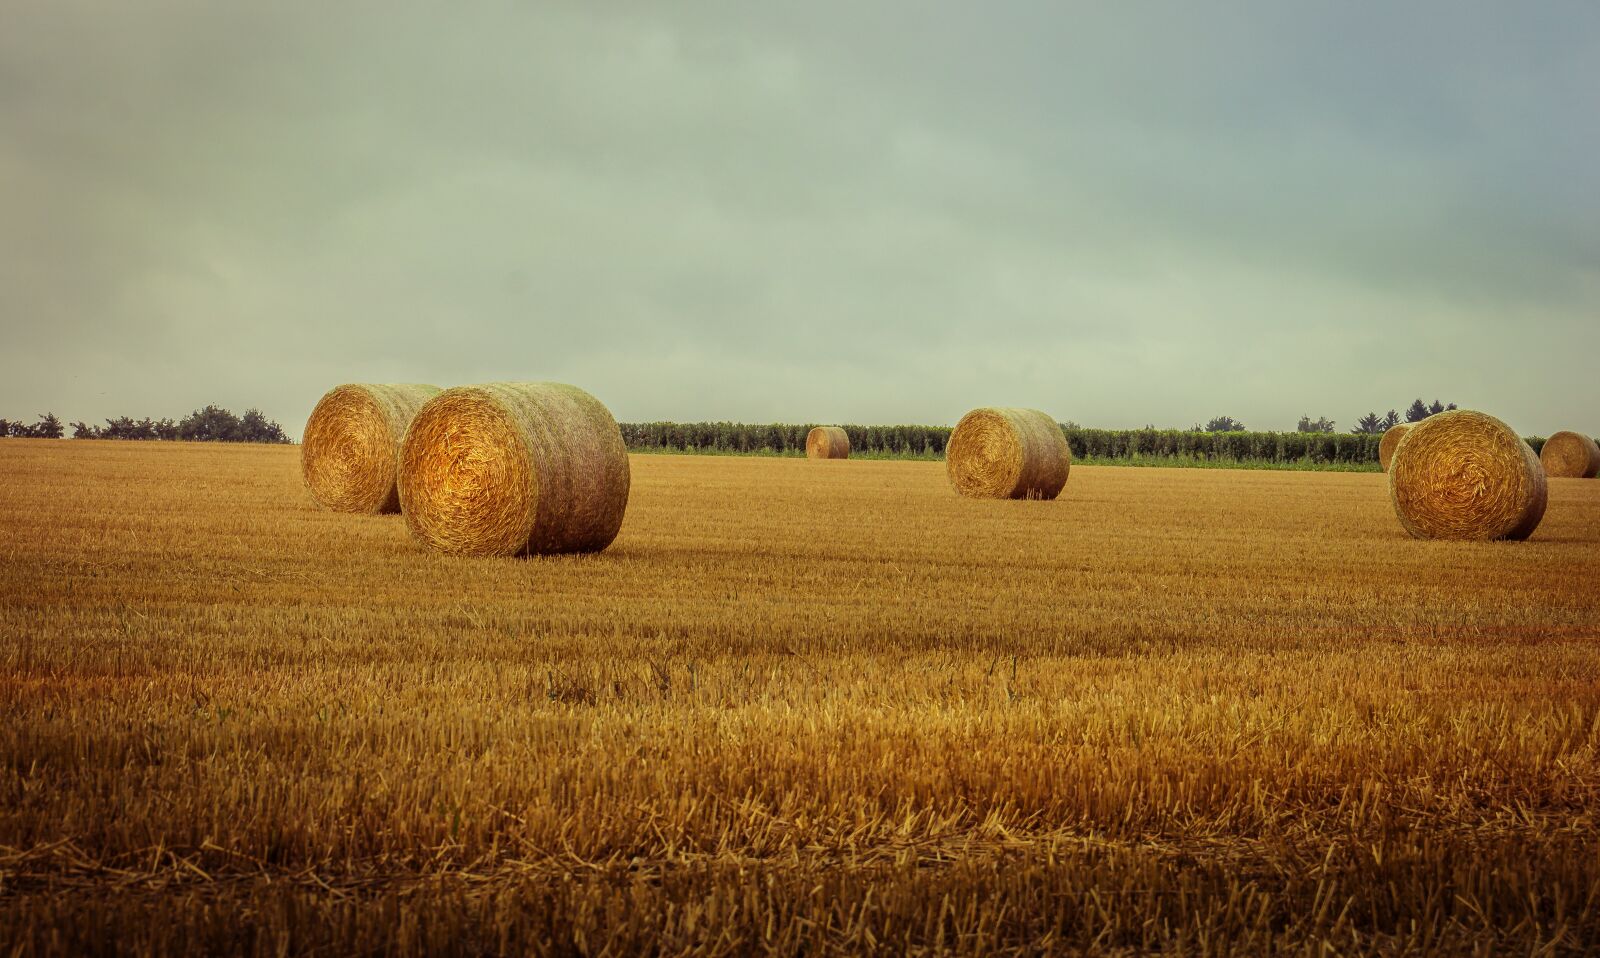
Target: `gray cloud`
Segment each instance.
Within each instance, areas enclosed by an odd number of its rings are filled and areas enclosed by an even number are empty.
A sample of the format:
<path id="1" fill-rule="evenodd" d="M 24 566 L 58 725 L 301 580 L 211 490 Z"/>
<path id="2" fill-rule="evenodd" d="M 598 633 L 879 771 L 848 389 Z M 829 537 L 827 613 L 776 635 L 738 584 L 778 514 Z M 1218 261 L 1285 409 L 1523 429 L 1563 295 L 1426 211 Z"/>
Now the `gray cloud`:
<path id="1" fill-rule="evenodd" d="M 1425 394 L 1492 409 L 1529 432 L 1600 427 L 1600 391 L 1590 370 L 1600 339 L 1600 29 L 1590 6 L 1276 4 L 1194 5 L 922 5 L 910 11 L 849 6 L 481 4 L 449 13 L 422 5 L 288 3 L 241 10 L 169 0 L 152 4 L 20 3 L 0 34 L 0 307 L 7 331 L 0 414 L 177 415 L 206 402 L 260 406 L 296 431 L 323 388 L 340 381 L 553 378 L 584 384 L 624 418 L 949 422 L 977 403 L 1030 404 L 1095 425 L 1184 424 L 1224 411 L 1260 427 L 1288 427 L 1302 411 L 1342 421 Z"/>

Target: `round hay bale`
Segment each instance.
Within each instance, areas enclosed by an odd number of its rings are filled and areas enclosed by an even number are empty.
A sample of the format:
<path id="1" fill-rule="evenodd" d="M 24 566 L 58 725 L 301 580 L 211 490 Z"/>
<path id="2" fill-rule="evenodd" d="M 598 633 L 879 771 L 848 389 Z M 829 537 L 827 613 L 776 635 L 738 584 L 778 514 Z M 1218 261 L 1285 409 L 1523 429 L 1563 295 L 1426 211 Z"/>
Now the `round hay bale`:
<path id="1" fill-rule="evenodd" d="M 1402 525 L 1415 538 L 1472 540 L 1527 539 L 1541 522 L 1547 504 L 1547 482 L 1544 470 L 1531 448 L 1501 420 L 1477 411 L 1459 410 L 1436 414 L 1414 425 L 1397 446 L 1389 473 L 1392 500 Z"/>
<path id="2" fill-rule="evenodd" d="M 948 478 L 957 493 L 974 498 L 1025 499 L 1055 499 L 1067 482 L 1072 454 L 1059 425 L 1052 417 L 1035 409 L 984 407 L 968 412 L 951 433 L 946 450 Z"/>
<path id="3" fill-rule="evenodd" d="M 850 443 L 848 435 L 843 428 L 832 426 L 816 426 L 809 431 L 806 442 L 807 459 L 848 459 L 850 452 Z"/>
<path id="4" fill-rule="evenodd" d="M 1565 478 L 1594 478 L 1600 474 L 1600 446 L 1592 437 L 1569 431 L 1559 431 L 1548 438 L 1541 450 L 1540 461 L 1549 476 Z"/>
<path id="5" fill-rule="evenodd" d="M 399 496 L 412 535 L 430 547 L 450 554 L 487 556 L 601 551 L 614 540 L 622 524 L 630 487 L 629 462 L 620 430 L 606 406 L 582 389 L 558 383 L 494 383 L 446 390 L 429 401 L 416 415 L 400 451 Z"/>
<path id="6" fill-rule="evenodd" d="M 1413 423 L 1402 423 L 1389 428 L 1382 436 L 1379 446 L 1379 455 L 1382 472 L 1388 472 L 1396 449 L 1400 441 L 1412 427 Z"/>
<path id="7" fill-rule="evenodd" d="M 398 453 L 404 436 L 416 412 L 430 398 L 440 393 L 439 387 L 422 384 L 344 384 L 329 391 L 319 400 L 306 424 L 301 445 L 302 474 L 313 499 L 323 507 L 336 511 L 363 513 L 397 512 L 400 507 L 396 484 Z"/>

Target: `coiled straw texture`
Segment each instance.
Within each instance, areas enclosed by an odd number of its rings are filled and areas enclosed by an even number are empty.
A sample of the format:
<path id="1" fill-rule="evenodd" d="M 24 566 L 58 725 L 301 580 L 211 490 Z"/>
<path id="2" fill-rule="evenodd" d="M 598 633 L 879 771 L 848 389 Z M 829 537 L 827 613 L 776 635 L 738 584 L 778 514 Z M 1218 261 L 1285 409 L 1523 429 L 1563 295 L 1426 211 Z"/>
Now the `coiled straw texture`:
<path id="1" fill-rule="evenodd" d="M 446 390 L 427 403 L 414 420 L 401 449 L 400 498 L 410 531 L 423 543 L 442 552 L 461 555 L 499 556 L 600 551 L 613 542 L 622 524 L 630 489 L 629 463 L 620 430 L 606 406 L 578 387 L 554 383 L 494 383 Z"/>
<path id="2" fill-rule="evenodd" d="M 848 459 L 850 452 L 850 441 L 847 433 L 843 428 L 832 426 L 816 426 L 809 431 L 806 442 L 807 459 Z"/>
<path id="3" fill-rule="evenodd" d="M 344 384 L 329 391 L 319 400 L 306 424 L 301 447 L 302 475 L 314 500 L 329 510 L 358 513 L 398 512 L 397 467 L 400 444 L 415 414 L 427 400 L 441 392 L 437 386 L 421 384 Z"/>
<path id="4" fill-rule="evenodd" d="M 953 488 L 961 495 L 976 498 L 1019 499 L 1055 499 L 1067 482 L 1072 453 L 1057 422 L 1050 416 L 1035 409 L 984 407 L 967 412 L 952 432 L 946 450 L 948 477 Z"/>
<path id="5" fill-rule="evenodd" d="M 1593 438 L 1576 432 L 1560 431 L 1550 436 L 1542 448 L 1539 456 L 1548 476 L 1566 478 L 1594 478 L 1600 474 L 1600 447 Z"/>
<path id="6" fill-rule="evenodd" d="M 1382 436 L 1379 446 L 1379 457 L 1382 471 L 1387 473 L 1391 466 L 1395 451 L 1400 441 L 1410 430 L 1414 424 L 1410 423 L 1402 423 L 1389 428 Z"/>
<path id="7" fill-rule="evenodd" d="M 1416 538 L 1465 540 L 1526 539 L 1538 527 L 1547 504 L 1547 483 L 1544 469 L 1530 447 L 1500 419 L 1475 411 L 1458 410 L 1437 414 L 1416 424 L 1400 441 L 1389 472 L 1391 495 L 1400 523 Z"/>

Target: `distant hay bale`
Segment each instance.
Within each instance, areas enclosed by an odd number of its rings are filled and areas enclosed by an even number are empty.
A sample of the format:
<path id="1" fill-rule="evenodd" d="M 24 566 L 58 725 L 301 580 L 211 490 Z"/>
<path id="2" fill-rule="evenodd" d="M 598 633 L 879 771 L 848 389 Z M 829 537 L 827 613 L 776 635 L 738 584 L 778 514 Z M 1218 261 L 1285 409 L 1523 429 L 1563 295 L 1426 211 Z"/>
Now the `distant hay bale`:
<path id="1" fill-rule="evenodd" d="M 1542 448 L 1540 455 L 1541 462 L 1549 476 L 1565 478 L 1594 478 L 1600 474 L 1600 446 L 1592 437 L 1569 431 L 1560 431 L 1549 437 Z"/>
<path id="2" fill-rule="evenodd" d="M 1028 499 L 1055 499 L 1067 482 L 1072 454 L 1061 428 L 1051 416 L 1033 409 L 986 407 L 969 411 L 949 436 L 946 453 L 948 478 L 958 493 L 972 498 Z"/>
<path id="3" fill-rule="evenodd" d="M 848 459 L 850 452 L 850 441 L 847 433 L 843 428 L 831 426 L 817 426 L 809 431 L 806 442 L 807 459 Z"/>
<path id="4" fill-rule="evenodd" d="M 1380 441 L 1379 448 L 1380 463 L 1382 471 L 1388 472 L 1396 449 L 1400 441 L 1412 427 L 1413 423 L 1402 423 L 1389 428 L 1383 435 Z"/>
<path id="5" fill-rule="evenodd" d="M 1525 539 L 1538 527 L 1547 504 L 1547 483 L 1544 469 L 1530 447 L 1508 425 L 1491 416 L 1467 409 L 1436 414 L 1414 425 L 1398 444 L 1389 473 L 1392 500 L 1402 525 L 1415 538 L 1472 540 Z"/>
<path id="6" fill-rule="evenodd" d="M 344 384 L 329 391 L 319 400 L 306 424 L 301 447 L 302 475 L 314 500 L 329 510 L 358 513 L 398 512 L 400 505 L 396 486 L 398 453 L 404 436 L 416 412 L 430 398 L 441 392 L 437 386 L 421 384 Z"/>
<path id="7" fill-rule="evenodd" d="M 630 489 L 629 462 L 620 430 L 607 408 L 584 390 L 558 383 L 495 383 L 448 389 L 430 400 L 418 413 L 402 444 L 398 493 L 412 535 L 430 547 L 450 554 L 487 556 L 601 551 L 615 539 L 623 520 Z"/>

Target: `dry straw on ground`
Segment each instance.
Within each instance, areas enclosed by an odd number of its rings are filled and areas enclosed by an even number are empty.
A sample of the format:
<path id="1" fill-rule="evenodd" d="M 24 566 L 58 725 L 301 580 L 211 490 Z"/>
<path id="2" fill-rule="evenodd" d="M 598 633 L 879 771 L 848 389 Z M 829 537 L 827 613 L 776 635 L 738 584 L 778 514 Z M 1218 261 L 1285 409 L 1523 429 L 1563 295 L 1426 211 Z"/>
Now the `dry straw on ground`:
<path id="1" fill-rule="evenodd" d="M 1600 474 L 1600 447 L 1592 437 L 1569 431 L 1560 431 L 1550 436 L 1542 447 L 1540 458 L 1548 476 L 1566 478 L 1593 478 Z"/>
<path id="2" fill-rule="evenodd" d="M 1536 529 L 1545 511 L 1547 499 L 1546 473 L 1531 448 L 1506 423 L 1481 412 L 1458 410 L 1438 414 L 1416 424 L 1399 442 L 1389 473 L 1392 498 L 1401 523 L 1415 538 L 1472 540 L 1525 539 Z"/>
<path id="3" fill-rule="evenodd" d="M 604 405 L 580 388 L 556 383 L 494 383 L 447 390 L 428 402 L 416 417 L 401 449 L 400 497 L 411 533 L 424 543 L 443 552 L 467 555 L 515 555 L 601 551 L 613 541 L 620 529 L 629 496 L 630 468 L 620 429 Z"/>
<path id="4" fill-rule="evenodd" d="M 1371 474 L 1073 467 L 1074 505 L 975 502 L 950 494 L 944 464 L 695 456 L 634 456 L 626 538 L 598 560 L 453 560 L 394 544 L 394 526 L 305 509 L 296 449 L 268 444 L 12 441 L 1 442 L 0 533 L 0 955 L 517 954 L 807 955 L 1260 954 L 1469 955 L 1585 955 L 1600 937 L 1600 732 L 1593 609 L 1600 572 L 1600 481 L 1555 483 L 1537 548 L 1376 541 L 1396 531 L 1393 514 L 1373 509 Z"/>
<path id="5" fill-rule="evenodd" d="M 1414 424 L 1410 423 L 1402 423 L 1389 428 L 1382 436 L 1379 446 L 1379 455 L 1381 468 L 1384 472 L 1388 472 L 1394 456 L 1395 450 L 1398 446 L 1400 441 L 1410 430 Z"/>
<path id="6" fill-rule="evenodd" d="M 806 443 L 807 459 L 848 459 L 850 452 L 850 443 L 848 435 L 843 428 L 832 426 L 817 426 L 809 431 Z"/>
<path id="7" fill-rule="evenodd" d="M 953 430 L 947 446 L 947 472 L 951 485 L 962 495 L 976 498 L 1055 499 L 1067 481 L 1072 454 L 1058 423 L 1050 416 L 1035 409 L 984 407 L 968 412 Z"/>
<path id="8" fill-rule="evenodd" d="M 440 393 L 439 387 L 423 384 L 344 384 L 331 390 L 318 402 L 306 424 L 301 449 L 302 474 L 313 497 L 323 507 L 337 511 L 360 513 L 396 512 L 400 507 L 396 485 L 399 447 L 415 414 L 428 399 Z"/>

